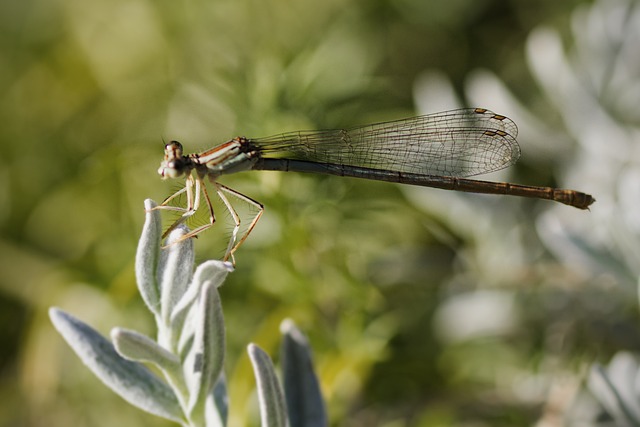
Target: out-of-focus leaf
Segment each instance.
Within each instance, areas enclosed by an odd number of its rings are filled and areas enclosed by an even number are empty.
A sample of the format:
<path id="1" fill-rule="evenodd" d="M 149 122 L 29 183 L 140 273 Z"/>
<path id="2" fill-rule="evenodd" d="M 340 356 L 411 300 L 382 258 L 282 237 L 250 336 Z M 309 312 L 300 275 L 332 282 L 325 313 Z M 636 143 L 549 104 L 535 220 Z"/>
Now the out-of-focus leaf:
<path id="1" fill-rule="evenodd" d="M 220 374 L 205 403 L 205 421 L 207 427 L 215 427 L 224 426 L 227 424 L 228 412 L 228 395 L 226 379 L 224 372 Z"/>
<path id="2" fill-rule="evenodd" d="M 588 381 L 588 387 L 611 416 L 615 419 L 618 426 L 640 426 L 640 391 L 638 387 L 639 367 L 637 362 L 631 354 L 626 352 L 619 352 L 612 360 L 607 368 L 597 364 L 592 367 Z"/>
<path id="3" fill-rule="evenodd" d="M 248 345 L 248 351 L 253 367 L 257 383 L 262 425 L 264 427 L 286 427 L 288 424 L 285 403 L 282 390 L 277 378 L 272 361 L 268 355 L 255 344 Z"/>
<path id="4" fill-rule="evenodd" d="M 50 318 L 58 331 L 90 370 L 106 385 L 131 404 L 141 409 L 158 416 L 180 423 L 184 422 L 179 404 L 171 388 L 141 364 L 124 359 L 118 354 L 112 344 L 91 327 L 81 321 L 57 308 L 51 308 L 50 313 Z"/>
<path id="5" fill-rule="evenodd" d="M 281 350 L 284 391 L 288 416 L 291 427 L 322 427 L 328 424 L 325 408 L 318 380 L 313 368 L 310 349 L 307 339 L 291 320 L 287 319 L 281 325 L 281 331 L 283 335 Z"/>

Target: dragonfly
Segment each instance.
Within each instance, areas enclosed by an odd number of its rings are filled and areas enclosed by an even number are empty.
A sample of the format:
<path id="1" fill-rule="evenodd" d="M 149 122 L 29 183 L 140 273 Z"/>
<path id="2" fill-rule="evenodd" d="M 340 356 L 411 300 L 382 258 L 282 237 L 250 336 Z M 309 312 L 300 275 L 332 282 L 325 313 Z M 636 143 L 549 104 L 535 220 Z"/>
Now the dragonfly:
<path id="1" fill-rule="evenodd" d="M 595 200 L 591 195 L 574 190 L 477 180 L 470 177 L 503 169 L 516 163 L 520 156 L 520 148 L 516 140 L 518 131 L 515 123 L 507 117 L 483 108 L 466 108 L 344 129 L 313 130 L 289 132 L 263 138 L 236 137 L 204 152 L 184 155 L 183 145 L 174 140 L 165 145 L 164 158 L 158 171 L 163 179 L 186 177 L 186 185 L 155 208 L 178 211 L 182 214 L 164 233 L 163 238 L 193 215 L 199 209 L 203 198 L 208 211 L 208 222 L 184 234 L 179 241 L 196 236 L 213 225 L 216 219 L 205 181 L 213 183 L 213 189 L 233 218 L 234 228 L 223 259 L 235 261 L 234 254 L 252 231 L 264 211 L 263 205 L 249 197 L 218 182 L 219 176 L 251 170 L 303 172 L 361 178 L 465 192 L 506 195 L 551 200 L 580 209 L 587 209 Z M 257 212 L 240 236 L 240 218 L 227 197 L 233 196 L 255 207 Z M 186 207 L 168 205 L 172 200 L 186 192 Z"/>

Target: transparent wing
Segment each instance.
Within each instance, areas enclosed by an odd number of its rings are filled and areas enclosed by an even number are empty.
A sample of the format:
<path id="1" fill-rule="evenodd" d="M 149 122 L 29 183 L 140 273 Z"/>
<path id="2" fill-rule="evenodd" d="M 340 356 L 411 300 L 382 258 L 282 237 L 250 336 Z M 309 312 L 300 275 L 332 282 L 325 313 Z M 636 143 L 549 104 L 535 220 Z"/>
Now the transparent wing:
<path id="1" fill-rule="evenodd" d="M 506 117 L 485 109 L 476 108 L 454 110 L 399 120 L 356 127 L 349 129 L 338 129 L 314 131 L 299 131 L 250 140 L 265 158 L 285 158 L 387 170 L 408 173 L 462 177 L 492 172 L 513 165 L 519 158 L 520 150 L 516 141 L 517 127 L 513 121 Z"/>

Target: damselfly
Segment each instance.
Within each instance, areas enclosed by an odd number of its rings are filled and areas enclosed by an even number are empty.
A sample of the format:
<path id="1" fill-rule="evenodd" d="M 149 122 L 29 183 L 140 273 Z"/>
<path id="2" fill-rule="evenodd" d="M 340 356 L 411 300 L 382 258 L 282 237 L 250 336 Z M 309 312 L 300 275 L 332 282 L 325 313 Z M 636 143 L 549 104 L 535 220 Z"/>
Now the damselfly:
<path id="1" fill-rule="evenodd" d="M 175 140 L 166 145 L 164 159 L 158 171 L 163 179 L 186 176 L 186 186 L 167 199 L 156 208 L 182 211 L 182 216 L 170 226 L 165 235 L 189 218 L 198 210 L 202 194 L 208 209 L 209 222 L 184 235 L 183 239 L 195 236 L 215 223 L 215 214 L 204 181 L 207 177 L 234 220 L 235 226 L 223 260 L 228 260 L 245 240 L 263 213 L 263 206 L 256 201 L 217 182 L 218 176 L 249 170 L 261 170 L 307 172 L 362 178 L 468 192 L 509 195 L 552 200 L 581 209 L 587 209 L 596 200 L 590 195 L 572 190 L 465 179 L 469 177 L 499 170 L 514 164 L 520 156 L 520 149 L 516 141 L 517 127 L 511 119 L 482 108 L 455 110 L 393 121 L 342 129 L 291 132 L 258 139 L 238 137 L 202 153 L 184 155 L 182 145 Z M 241 199 L 257 208 L 257 213 L 239 239 L 240 219 L 226 196 L 231 195 Z M 178 207 L 167 205 L 171 200 L 186 192 L 187 207 Z"/>

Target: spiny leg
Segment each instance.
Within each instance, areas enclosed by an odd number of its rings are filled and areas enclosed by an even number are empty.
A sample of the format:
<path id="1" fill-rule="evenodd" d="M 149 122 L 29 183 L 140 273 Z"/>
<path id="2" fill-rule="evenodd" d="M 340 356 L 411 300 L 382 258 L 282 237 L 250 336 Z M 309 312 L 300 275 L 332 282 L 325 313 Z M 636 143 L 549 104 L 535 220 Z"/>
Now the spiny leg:
<path id="1" fill-rule="evenodd" d="M 196 203 L 199 203 L 199 194 L 201 189 L 209 212 L 209 222 L 192 230 L 181 237 L 178 241 L 182 241 L 195 236 L 205 230 L 211 227 L 215 222 L 215 216 L 213 207 L 204 182 L 201 183 L 201 179 L 197 177 L 196 182 L 196 186 L 198 190 L 198 194 L 196 197 Z"/>
<path id="2" fill-rule="evenodd" d="M 232 236 L 228 244 L 223 261 L 227 261 L 230 257 L 233 265 L 235 266 L 235 259 L 232 250 L 235 246 L 237 239 L 237 235 L 241 222 L 240 218 L 236 211 L 231 204 L 228 199 L 224 194 L 222 190 L 222 185 L 216 182 L 216 192 L 218 196 L 221 200 L 231 215 L 234 221 L 234 228 L 232 232 Z"/>
<path id="3" fill-rule="evenodd" d="M 162 238 L 166 238 L 170 233 L 194 214 L 198 210 L 200 202 L 200 195 L 202 186 L 199 178 L 194 179 L 192 175 L 189 175 L 186 180 L 185 188 L 177 192 L 166 200 L 163 204 L 156 207 L 156 209 L 161 209 L 178 211 L 183 212 L 182 216 L 179 218 L 163 233 Z M 186 192 L 187 196 L 187 207 L 183 208 L 170 206 L 166 206 L 166 203 L 183 192 Z M 195 183 L 195 191 L 193 189 Z"/>
<path id="4" fill-rule="evenodd" d="M 246 239 L 263 213 L 264 209 L 263 205 L 245 195 L 216 182 L 216 192 L 234 220 L 234 229 L 223 260 L 226 261 L 231 258 L 231 262 L 235 265 L 234 253 Z M 177 243 L 196 236 L 203 231 L 211 227 L 216 221 L 213 207 L 205 184 L 199 176 L 195 178 L 191 175 L 187 177 L 185 188 L 178 191 L 168 198 L 160 205 L 152 209 L 159 209 L 172 210 L 184 212 L 182 216 L 172 224 L 162 237 L 163 239 L 172 231 L 194 214 L 199 207 L 201 194 L 202 191 L 209 213 L 209 222 L 185 234 L 173 243 Z M 224 193 L 230 194 L 239 199 L 257 208 L 258 211 L 251 221 L 247 229 L 239 240 L 237 238 L 241 223 L 240 217 L 235 210 Z M 183 208 L 165 205 L 179 195 L 186 192 L 187 196 L 187 207 Z"/>
<path id="5" fill-rule="evenodd" d="M 187 192 L 187 186 L 184 187 L 165 199 L 161 204 L 149 210 L 151 211 L 156 210 L 168 210 L 184 212 L 188 210 L 188 208 L 184 208 L 176 206 L 169 206 L 168 203 L 175 198 L 183 193 Z"/>
<path id="6" fill-rule="evenodd" d="M 216 182 L 217 193 L 233 217 L 235 222 L 232 240 L 231 240 L 227 249 L 227 253 L 223 259 L 225 261 L 231 258 L 234 265 L 234 253 L 244 242 L 253 229 L 260 218 L 264 211 L 264 206 L 260 203 L 243 194 Z M 257 208 L 258 211 L 251 221 L 247 229 L 242 236 L 239 241 L 236 242 L 237 235 L 240 225 L 240 220 L 238 215 L 222 192 L 225 192 Z M 234 243 L 233 247 L 230 246 Z"/>
<path id="7" fill-rule="evenodd" d="M 165 199 L 160 205 L 152 209 L 153 210 L 159 209 L 166 210 L 171 210 L 183 212 L 186 212 L 192 209 L 193 205 L 192 201 L 193 197 L 192 190 L 194 182 L 193 176 L 190 173 L 186 178 L 184 187 Z M 178 196 L 187 191 L 187 208 L 184 208 L 176 206 L 169 206 L 168 203 Z"/>

